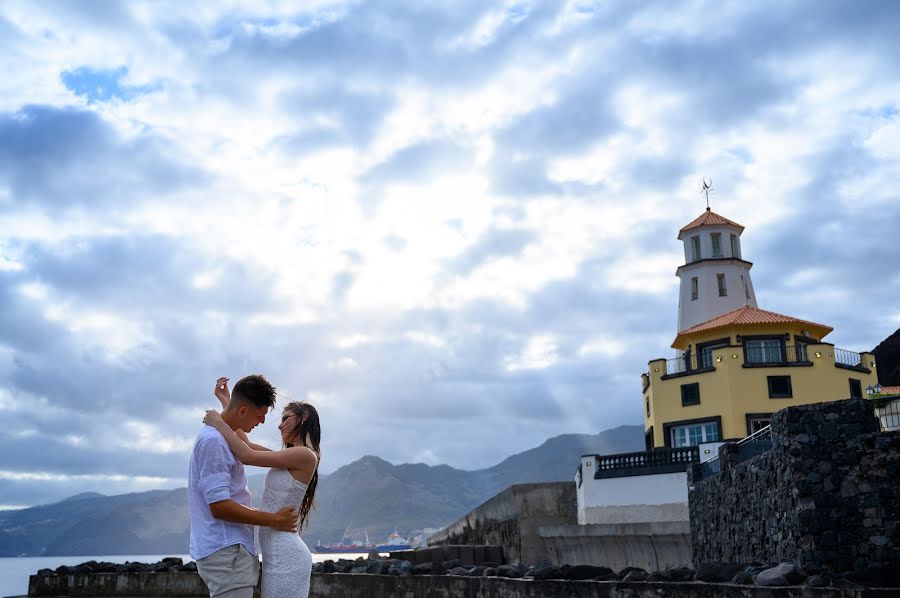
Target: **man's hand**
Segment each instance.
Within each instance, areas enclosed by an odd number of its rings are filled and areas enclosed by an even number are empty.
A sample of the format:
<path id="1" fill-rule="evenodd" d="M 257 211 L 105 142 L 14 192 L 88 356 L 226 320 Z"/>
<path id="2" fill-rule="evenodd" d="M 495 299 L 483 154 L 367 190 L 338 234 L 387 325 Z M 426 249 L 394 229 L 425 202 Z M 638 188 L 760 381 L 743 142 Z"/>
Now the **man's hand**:
<path id="1" fill-rule="evenodd" d="M 214 391 L 214 394 L 222 403 L 225 408 L 230 400 L 230 392 L 228 388 L 228 384 L 229 378 L 225 377 L 221 377 L 217 379 Z"/>
<path id="2" fill-rule="evenodd" d="M 297 509 L 292 507 L 285 507 L 274 513 L 274 518 L 273 525 L 269 526 L 279 531 L 295 533 L 297 530 L 299 517 L 299 513 Z"/>

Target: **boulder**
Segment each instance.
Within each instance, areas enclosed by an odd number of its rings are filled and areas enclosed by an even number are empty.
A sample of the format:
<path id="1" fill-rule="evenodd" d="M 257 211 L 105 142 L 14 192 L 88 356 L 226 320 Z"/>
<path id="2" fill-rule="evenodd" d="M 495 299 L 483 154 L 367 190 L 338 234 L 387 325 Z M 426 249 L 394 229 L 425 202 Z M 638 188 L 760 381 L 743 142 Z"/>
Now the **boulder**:
<path id="1" fill-rule="evenodd" d="M 900 570 L 886 566 L 871 565 L 865 568 L 847 575 L 848 579 L 855 583 L 870 587 L 880 587 L 891 588 L 900 587 Z"/>
<path id="2" fill-rule="evenodd" d="M 416 565 L 412 567 L 412 575 L 431 575 L 433 571 L 433 563 L 429 562 L 430 563 L 421 563 Z"/>
<path id="3" fill-rule="evenodd" d="M 372 560 L 366 568 L 365 572 L 369 574 L 377 575 L 381 574 L 389 568 L 383 561 L 379 560 Z"/>
<path id="4" fill-rule="evenodd" d="M 754 577 L 752 572 L 745 570 L 737 573 L 730 581 L 731 584 L 738 585 L 754 585 Z"/>
<path id="5" fill-rule="evenodd" d="M 496 577 L 497 575 L 497 569 L 493 567 L 487 567 L 483 572 L 483 576 L 488 577 Z"/>
<path id="6" fill-rule="evenodd" d="M 756 577 L 755 581 L 756 585 L 765 586 L 787 586 L 799 584 L 805 580 L 806 576 L 801 572 L 797 566 L 792 563 L 784 562 L 774 567 L 763 570 Z"/>
<path id="7" fill-rule="evenodd" d="M 496 569 L 496 574 L 498 577 L 513 578 L 522 578 L 524 574 L 524 567 L 520 568 L 520 566 L 516 565 L 499 565 Z"/>
<path id="8" fill-rule="evenodd" d="M 701 563 L 698 567 L 694 576 L 694 580 L 710 583 L 718 583 L 730 581 L 739 572 L 745 568 L 744 564 L 727 563 L 715 561 Z"/>

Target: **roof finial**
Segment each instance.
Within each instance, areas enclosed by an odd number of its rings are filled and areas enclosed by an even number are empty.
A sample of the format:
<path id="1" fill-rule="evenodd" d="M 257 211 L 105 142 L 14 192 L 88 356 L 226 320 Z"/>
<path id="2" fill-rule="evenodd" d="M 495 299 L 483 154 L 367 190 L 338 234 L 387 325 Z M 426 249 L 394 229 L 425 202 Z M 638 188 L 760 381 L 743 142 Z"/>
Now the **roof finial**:
<path id="1" fill-rule="evenodd" d="M 706 177 L 701 178 L 700 191 L 701 193 L 705 193 L 707 206 L 707 211 L 710 211 L 709 200 L 709 192 L 713 190 L 711 177 L 708 181 Z"/>

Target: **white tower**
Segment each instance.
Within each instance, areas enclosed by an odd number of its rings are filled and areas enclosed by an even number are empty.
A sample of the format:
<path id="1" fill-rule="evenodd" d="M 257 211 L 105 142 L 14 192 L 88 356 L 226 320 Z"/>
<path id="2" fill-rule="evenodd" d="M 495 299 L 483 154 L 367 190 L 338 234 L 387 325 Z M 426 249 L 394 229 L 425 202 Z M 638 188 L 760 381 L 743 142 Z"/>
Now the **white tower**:
<path id="1" fill-rule="evenodd" d="M 680 280 L 678 323 L 678 332 L 746 305 L 758 307 L 750 275 L 752 264 L 741 257 L 740 236 L 744 227 L 713 212 L 707 207 L 706 212 L 680 230 L 678 238 L 684 242 L 685 264 L 679 267 L 676 273 Z"/>

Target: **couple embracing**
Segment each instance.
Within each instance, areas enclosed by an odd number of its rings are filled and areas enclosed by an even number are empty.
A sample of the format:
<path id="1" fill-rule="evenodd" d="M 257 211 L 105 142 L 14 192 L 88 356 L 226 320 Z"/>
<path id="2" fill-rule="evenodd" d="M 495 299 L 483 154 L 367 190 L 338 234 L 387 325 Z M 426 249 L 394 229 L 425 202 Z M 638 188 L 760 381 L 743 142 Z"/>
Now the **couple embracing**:
<path id="1" fill-rule="evenodd" d="M 321 432 L 317 410 L 306 402 L 291 402 L 284 407 L 278 428 L 284 447 L 280 450 L 272 450 L 250 441 L 246 434 L 263 422 L 275 403 L 275 389 L 262 375 L 250 375 L 239 380 L 229 395 L 227 378 L 219 378 L 214 394 L 222 404 L 222 412 L 209 410 L 203 420 L 206 425 L 197 438 L 191 457 L 189 471 L 188 502 L 191 525 L 190 553 L 213 598 L 251 598 L 260 574 L 253 526 L 258 527 L 259 545 L 262 556 L 261 598 L 304 598 L 308 596 L 312 562 L 311 552 L 297 533 L 307 521 L 317 487 Z M 260 510 L 251 509 L 244 464 L 270 468 L 266 476 Z"/>

